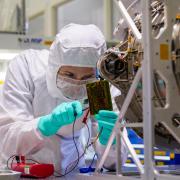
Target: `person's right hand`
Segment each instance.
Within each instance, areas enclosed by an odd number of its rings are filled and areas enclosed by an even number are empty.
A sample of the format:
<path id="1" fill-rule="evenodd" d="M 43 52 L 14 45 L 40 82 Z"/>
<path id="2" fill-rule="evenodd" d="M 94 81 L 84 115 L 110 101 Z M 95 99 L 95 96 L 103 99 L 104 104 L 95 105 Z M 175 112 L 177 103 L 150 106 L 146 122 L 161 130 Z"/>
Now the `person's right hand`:
<path id="1" fill-rule="evenodd" d="M 73 101 L 75 102 L 63 103 L 61 104 L 54 109 L 51 114 L 44 116 L 39 118 L 38 127 L 39 131 L 45 136 L 50 136 L 56 134 L 59 129 L 63 126 L 69 125 L 75 121 L 75 119 L 81 117 L 83 113 L 81 103 L 78 101 Z"/>

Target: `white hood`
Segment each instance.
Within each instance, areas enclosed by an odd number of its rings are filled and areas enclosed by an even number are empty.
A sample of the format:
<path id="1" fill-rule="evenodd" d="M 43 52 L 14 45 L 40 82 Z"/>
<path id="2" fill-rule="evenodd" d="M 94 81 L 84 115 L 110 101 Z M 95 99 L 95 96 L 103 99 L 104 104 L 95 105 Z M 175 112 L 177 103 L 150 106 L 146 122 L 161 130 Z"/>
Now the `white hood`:
<path id="1" fill-rule="evenodd" d="M 58 35 L 57 33 L 55 40 L 52 45 L 50 49 L 47 71 L 46 77 L 48 90 L 52 97 L 60 97 L 62 96 L 61 92 L 57 87 L 56 83 L 56 79 L 57 73 L 60 67 L 64 65 L 68 65 L 82 67 L 96 67 L 96 63 L 101 55 L 105 52 L 106 48 L 105 38 L 99 29 L 99 28 L 94 25 L 87 25 L 69 24 L 62 29 Z"/>

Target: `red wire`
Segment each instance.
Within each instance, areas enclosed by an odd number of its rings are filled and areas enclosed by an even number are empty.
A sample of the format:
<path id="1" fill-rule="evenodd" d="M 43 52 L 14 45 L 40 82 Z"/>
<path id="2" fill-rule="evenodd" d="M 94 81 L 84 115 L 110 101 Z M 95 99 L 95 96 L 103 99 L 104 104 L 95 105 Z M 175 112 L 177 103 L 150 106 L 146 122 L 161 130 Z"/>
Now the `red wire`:
<path id="1" fill-rule="evenodd" d="M 89 111 L 90 111 L 88 107 L 87 111 L 86 111 L 82 121 L 85 125 L 87 123 L 88 115 L 89 115 Z"/>

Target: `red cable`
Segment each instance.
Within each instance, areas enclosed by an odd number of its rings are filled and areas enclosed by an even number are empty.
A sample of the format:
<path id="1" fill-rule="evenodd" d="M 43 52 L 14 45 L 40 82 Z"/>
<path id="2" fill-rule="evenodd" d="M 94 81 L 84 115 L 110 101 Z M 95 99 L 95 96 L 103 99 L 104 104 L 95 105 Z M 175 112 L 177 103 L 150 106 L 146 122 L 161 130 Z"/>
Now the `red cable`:
<path id="1" fill-rule="evenodd" d="M 82 121 L 84 124 L 87 124 L 88 114 L 89 116 L 89 111 L 90 111 L 88 107 L 87 111 L 86 111 Z"/>

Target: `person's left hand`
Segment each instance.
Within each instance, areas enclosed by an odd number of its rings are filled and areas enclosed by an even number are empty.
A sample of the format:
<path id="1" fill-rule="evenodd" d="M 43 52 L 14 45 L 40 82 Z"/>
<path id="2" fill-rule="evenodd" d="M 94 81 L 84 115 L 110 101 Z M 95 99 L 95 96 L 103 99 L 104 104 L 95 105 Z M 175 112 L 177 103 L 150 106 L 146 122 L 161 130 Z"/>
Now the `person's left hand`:
<path id="1" fill-rule="evenodd" d="M 112 111 L 105 110 L 101 110 L 98 112 L 99 113 L 95 115 L 95 119 L 97 120 L 98 124 L 98 132 L 100 132 L 101 130 L 101 128 L 103 128 L 102 131 L 99 137 L 99 140 L 102 145 L 106 145 L 108 141 L 115 124 L 118 118 L 118 117 L 117 113 L 116 113 Z M 114 139 L 113 144 L 115 144 L 115 140 Z"/>

